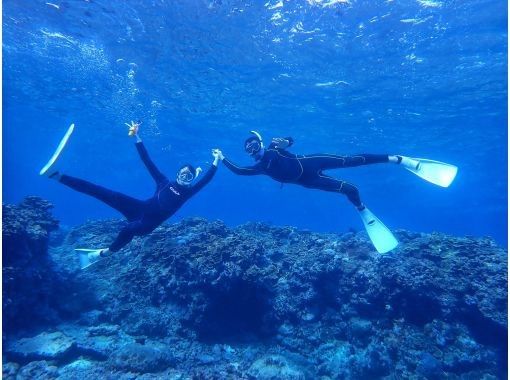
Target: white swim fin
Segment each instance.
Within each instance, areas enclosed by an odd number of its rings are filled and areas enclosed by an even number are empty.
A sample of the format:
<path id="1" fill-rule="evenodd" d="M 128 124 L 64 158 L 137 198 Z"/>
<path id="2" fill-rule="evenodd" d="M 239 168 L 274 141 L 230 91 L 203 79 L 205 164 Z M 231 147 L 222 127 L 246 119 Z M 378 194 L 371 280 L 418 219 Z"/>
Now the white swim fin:
<path id="1" fill-rule="evenodd" d="M 453 165 L 437 161 L 419 158 L 413 158 L 402 156 L 401 164 L 408 170 L 422 178 L 432 183 L 442 187 L 448 187 L 453 181 L 458 171 L 457 167 Z"/>
<path id="2" fill-rule="evenodd" d="M 88 267 L 102 259 L 101 253 L 104 249 L 82 249 L 78 248 L 74 250 L 79 254 L 80 266 L 81 269 L 84 269 Z"/>
<path id="3" fill-rule="evenodd" d="M 363 210 L 359 211 L 359 213 L 363 222 L 367 232 L 374 246 L 379 253 L 386 253 L 392 250 L 397 247 L 398 241 L 391 232 L 366 206 Z"/>
<path id="4" fill-rule="evenodd" d="M 66 133 L 60 142 L 56 150 L 50 159 L 45 166 L 41 169 L 39 174 L 42 175 L 52 175 L 54 172 L 54 170 L 51 170 L 61 154 L 74 130 L 74 124 L 75 123 L 71 124 Z"/>

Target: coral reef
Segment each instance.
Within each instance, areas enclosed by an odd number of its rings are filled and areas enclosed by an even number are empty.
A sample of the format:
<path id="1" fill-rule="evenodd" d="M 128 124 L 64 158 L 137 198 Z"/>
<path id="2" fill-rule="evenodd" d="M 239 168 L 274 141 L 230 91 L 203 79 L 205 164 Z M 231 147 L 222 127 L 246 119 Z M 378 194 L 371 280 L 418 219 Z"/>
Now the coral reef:
<path id="1" fill-rule="evenodd" d="M 338 379 L 421 379 L 502 378 L 506 377 L 507 295 L 507 252 L 488 239 L 395 231 L 401 244 L 395 252 L 383 256 L 375 252 L 365 233 L 319 234 L 288 227 L 273 227 L 258 222 L 230 229 L 221 222 L 193 218 L 174 224 L 163 225 L 147 237 L 135 239 L 129 247 L 83 271 L 79 270 L 74 248 L 107 246 L 123 222 L 117 221 L 94 221 L 68 231 L 61 245 L 50 246 L 49 255 L 55 275 L 66 280 L 68 314 L 62 312 L 53 326 L 37 333 L 26 331 L 23 338 L 14 336 L 5 342 L 4 378 L 38 373 L 39 378 L 51 378 L 57 373 L 60 378 L 135 378 Z M 20 291 L 11 287 L 9 297 L 14 297 Z M 42 350 L 40 345 L 53 347 L 52 351 Z"/>
<path id="2" fill-rule="evenodd" d="M 10 346 L 10 353 L 16 360 L 28 362 L 39 360 L 51 360 L 58 361 L 70 356 L 76 345 L 74 341 L 61 332 L 48 333 L 44 332 L 33 338 L 23 338 L 16 341 Z"/>
<path id="3" fill-rule="evenodd" d="M 48 202 L 38 197 L 27 197 L 18 205 L 3 205 L 2 230 L 3 235 L 2 246 L 2 257 L 3 263 L 2 274 L 3 296 L 3 321 L 4 331 L 12 331 L 24 326 L 30 326 L 39 321 L 55 321 L 56 313 L 51 306 L 48 298 L 55 290 L 56 284 L 51 273 L 51 262 L 47 254 L 49 234 L 58 228 L 58 221 L 53 218 L 50 211 L 53 206 Z"/>
<path id="4" fill-rule="evenodd" d="M 38 197 L 32 196 L 28 196 L 18 205 L 2 205 L 3 219 L 3 225 L 2 229 L 3 237 L 3 261 L 4 265 L 11 265 L 18 262 L 22 262 L 26 264 L 33 259 L 44 259 L 47 253 L 49 233 L 57 229 L 59 224 L 57 220 L 53 218 L 50 211 L 53 207 L 49 202 Z"/>

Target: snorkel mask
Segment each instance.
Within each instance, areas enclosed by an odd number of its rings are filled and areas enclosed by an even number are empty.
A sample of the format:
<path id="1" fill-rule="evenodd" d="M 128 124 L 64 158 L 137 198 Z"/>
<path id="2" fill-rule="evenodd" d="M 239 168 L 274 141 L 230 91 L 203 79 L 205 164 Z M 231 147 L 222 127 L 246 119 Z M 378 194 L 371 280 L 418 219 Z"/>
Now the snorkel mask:
<path id="1" fill-rule="evenodd" d="M 176 180 L 179 185 L 184 186 L 190 186 L 194 179 L 198 176 L 199 172 L 199 170 L 198 169 L 194 169 L 193 166 L 189 165 L 184 165 L 186 166 L 181 167 L 177 174 L 177 176 Z"/>
<path id="2" fill-rule="evenodd" d="M 254 131 L 250 131 L 254 136 L 249 137 L 245 142 L 244 148 L 247 153 L 251 156 L 255 158 L 262 152 L 264 147 L 261 136 L 258 132 Z"/>

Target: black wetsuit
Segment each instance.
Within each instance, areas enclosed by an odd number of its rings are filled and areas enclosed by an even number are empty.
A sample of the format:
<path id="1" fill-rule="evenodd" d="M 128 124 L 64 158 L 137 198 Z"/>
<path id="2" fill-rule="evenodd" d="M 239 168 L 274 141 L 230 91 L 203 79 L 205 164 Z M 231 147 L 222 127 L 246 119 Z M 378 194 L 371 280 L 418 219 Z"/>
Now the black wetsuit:
<path id="1" fill-rule="evenodd" d="M 216 171 L 217 167 L 213 165 L 201 179 L 192 186 L 186 187 L 170 180 L 160 172 L 149 157 L 143 143 L 137 142 L 136 147 L 142 160 L 156 183 L 156 190 L 154 195 L 146 200 L 139 200 L 80 179 L 66 175 L 61 175 L 60 182 L 78 191 L 94 197 L 100 200 L 124 215 L 129 223 L 120 232 L 109 248 L 113 252 L 118 251 L 132 240 L 134 236 L 140 236 L 148 234 L 170 217 L 191 197 L 204 187 L 212 178 Z"/>
<path id="2" fill-rule="evenodd" d="M 297 184 L 306 187 L 345 194 L 352 203 L 357 207 L 362 207 L 358 189 L 353 185 L 345 181 L 336 179 L 326 175 L 322 172 L 325 170 L 351 167 L 363 165 L 388 162 L 388 155 L 361 154 L 352 156 L 344 156 L 324 154 L 298 155 L 291 153 L 284 149 L 277 148 L 276 144 L 272 143 L 266 149 L 255 165 L 250 167 L 240 167 L 225 158 L 222 162 L 233 172 L 240 175 L 254 175 L 265 174 L 280 182 Z M 293 144 L 293 139 L 288 136 L 289 146 Z"/>

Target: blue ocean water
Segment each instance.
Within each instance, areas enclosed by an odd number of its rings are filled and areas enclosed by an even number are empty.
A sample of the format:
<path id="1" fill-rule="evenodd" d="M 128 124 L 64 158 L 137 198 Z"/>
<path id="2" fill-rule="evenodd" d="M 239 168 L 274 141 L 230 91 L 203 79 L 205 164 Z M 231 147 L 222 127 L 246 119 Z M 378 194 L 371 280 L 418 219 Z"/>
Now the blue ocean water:
<path id="1" fill-rule="evenodd" d="M 387 153 L 422 157 L 453 163 L 460 168 L 455 182 L 447 189 L 436 187 L 396 166 L 380 165 L 333 171 L 332 175 L 358 185 L 364 202 L 392 229 L 493 237 L 502 245 L 507 245 L 507 2 L 483 0 L 455 1 L 446 0 L 368 1 L 347 0 L 255 1 L 190 0 L 186 1 L 3 1 L 3 202 L 17 202 L 27 195 L 40 195 L 55 204 L 55 215 L 66 225 L 76 225 L 88 219 L 116 217 L 120 215 L 100 203 L 37 175 L 71 122 L 77 128 L 58 167 L 63 171 L 142 199 L 152 195 L 153 183 L 140 162 L 124 123 L 133 120 L 143 120 L 141 134 L 150 153 L 162 171 L 171 176 L 183 162 L 207 166 L 211 148 L 221 148 L 228 157 L 241 164 L 251 164 L 242 147 L 250 130 L 258 130 L 268 142 L 272 136 L 292 136 L 296 142 L 291 151 L 301 154 L 323 152 L 340 154 Z M 210 185 L 171 218 L 175 221 L 187 216 L 201 216 L 235 225 L 250 221 L 262 221 L 319 231 L 363 230 L 359 216 L 343 196 L 276 183 L 266 177 L 237 177 L 222 167 Z"/>
<path id="2" fill-rule="evenodd" d="M 297 0 L 233 1 L 221 0 L 151 1 L 60 0 L 8 0 L 3 2 L 3 197 L 3 379 L 197 378 L 288 379 L 507 378 L 507 251 L 498 247 L 508 245 L 507 96 L 507 3 L 499 0 Z M 459 166 L 459 173 L 450 188 L 440 188 L 393 164 L 379 164 L 327 172 L 358 187 L 362 200 L 401 240 L 400 248 L 387 255 L 377 254 L 364 233 L 360 217 L 345 196 L 276 182 L 265 176 L 238 177 L 221 165 L 212 182 L 185 204 L 167 224 L 82 271 L 75 248 L 105 248 L 123 225 L 117 212 L 94 199 L 38 175 L 71 123 L 77 127 L 57 166 L 60 171 L 142 199 L 153 195 L 154 185 L 135 148 L 124 123 L 142 120 L 140 134 L 155 164 L 171 179 L 184 162 L 208 168 L 213 147 L 241 166 L 254 164 L 242 148 L 251 130 L 259 130 L 267 144 L 274 137 L 293 137 L 291 152 L 341 154 L 382 153 L 434 159 Z"/>

